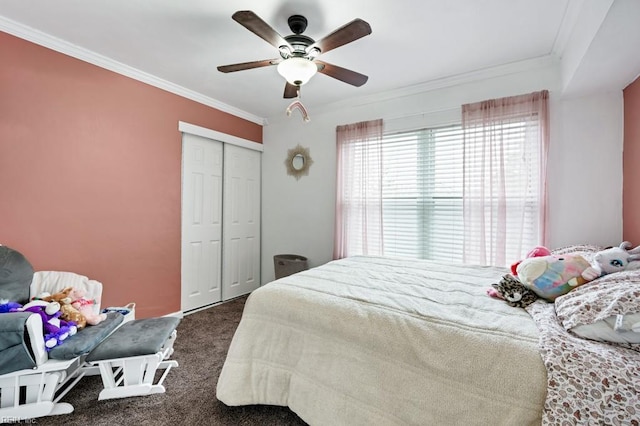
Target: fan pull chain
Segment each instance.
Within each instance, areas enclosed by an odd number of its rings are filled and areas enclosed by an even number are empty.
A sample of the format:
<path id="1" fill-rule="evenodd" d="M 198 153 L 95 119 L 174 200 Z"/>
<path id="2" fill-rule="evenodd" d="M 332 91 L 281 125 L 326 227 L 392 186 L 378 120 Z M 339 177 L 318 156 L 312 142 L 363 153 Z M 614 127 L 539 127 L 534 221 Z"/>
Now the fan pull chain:
<path id="1" fill-rule="evenodd" d="M 309 122 L 310 118 L 308 113 L 306 109 L 300 100 L 300 92 L 298 89 L 297 94 L 297 98 L 286 108 L 286 112 L 287 116 L 291 116 L 293 109 L 297 109 L 301 112 L 304 122 Z"/>

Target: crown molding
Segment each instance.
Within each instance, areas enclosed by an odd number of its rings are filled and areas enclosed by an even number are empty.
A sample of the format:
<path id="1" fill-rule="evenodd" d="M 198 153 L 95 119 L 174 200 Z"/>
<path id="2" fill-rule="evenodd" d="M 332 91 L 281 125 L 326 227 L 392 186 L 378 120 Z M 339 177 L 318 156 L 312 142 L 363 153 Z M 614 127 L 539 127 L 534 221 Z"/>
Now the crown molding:
<path id="1" fill-rule="evenodd" d="M 558 65 L 559 60 L 554 54 L 550 54 L 544 56 L 482 69 L 428 81 L 414 85 L 361 97 L 347 99 L 324 105 L 314 109 L 316 114 L 320 114 L 342 108 L 348 108 L 359 107 L 399 98 L 421 94 L 435 90 L 464 84 L 533 70 L 553 67 Z"/>
<path id="2" fill-rule="evenodd" d="M 561 59 L 563 55 L 568 42 L 578 20 L 578 18 L 584 6 L 584 2 L 581 0 L 569 0 L 566 7 L 561 23 L 552 48 L 551 53 Z"/>
<path id="3" fill-rule="evenodd" d="M 256 151 L 263 152 L 265 146 L 261 143 L 238 137 L 220 132 L 200 126 L 181 121 L 178 121 L 178 128 L 180 132 L 187 133 L 194 135 L 227 143 Z"/>
<path id="4" fill-rule="evenodd" d="M 119 74 L 153 86 L 169 92 L 255 123 L 263 126 L 267 124 L 266 119 L 247 112 L 196 92 L 152 75 L 84 48 L 78 46 L 35 29 L 0 16 L 0 30 L 17 37 L 97 66 Z"/>

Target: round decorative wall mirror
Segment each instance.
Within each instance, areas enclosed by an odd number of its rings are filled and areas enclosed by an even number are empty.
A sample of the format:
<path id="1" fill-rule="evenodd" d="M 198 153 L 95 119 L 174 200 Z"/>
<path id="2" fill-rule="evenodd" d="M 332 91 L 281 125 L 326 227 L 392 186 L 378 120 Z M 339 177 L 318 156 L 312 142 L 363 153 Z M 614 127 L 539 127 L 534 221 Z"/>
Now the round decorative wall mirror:
<path id="1" fill-rule="evenodd" d="M 305 163 L 305 159 L 303 155 L 301 154 L 297 154 L 293 157 L 292 162 L 292 167 L 297 171 L 302 170 L 302 167 L 303 169 Z"/>
<path id="2" fill-rule="evenodd" d="M 296 147 L 288 150 L 288 154 L 285 163 L 287 170 L 287 174 L 293 176 L 298 180 L 303 176 L 308 175 L 310 166 L 314 163 L 310 156 L 308 148 L 304 148 L 298 144 Z"/>

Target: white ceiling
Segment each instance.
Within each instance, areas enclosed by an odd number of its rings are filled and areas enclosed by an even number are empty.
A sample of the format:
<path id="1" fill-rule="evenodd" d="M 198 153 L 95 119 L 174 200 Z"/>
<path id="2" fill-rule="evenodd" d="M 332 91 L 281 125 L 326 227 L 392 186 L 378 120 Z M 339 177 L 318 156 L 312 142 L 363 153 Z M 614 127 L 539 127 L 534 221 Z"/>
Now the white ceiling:
<path id="1" fill-rule="evenodd" d="M 276 49 L 231 19 L 236 10 L 252 10 L 283 36 L 290 34 L 286 19 L 293 14 L 303 14 L 310 22 L 304 34 L 317 40 L 355 18 L 366 20 L 373 27 L 371 35 L 321 55 L 319 59 L 368 75 L 370 80 L 358 89 L 319 73 L 302 90 L 302 99 L 309 110 L 349 98 L 374 95 L 449 77 L 539 58 L 560 58 L 578 19 L 583 0 L 249 0 L 242 1 L 197 0 L 1 0 L 0 5 L 1 28 L 12 27 L 13 33 L 28 32 L 32 39 L 53 36 L 54 43 L 68 50 L 89 53 L 97 58 L 93 62 L 116 61 L 144 74 L 261 118 L 281 114 L 290 101 L 283 98 L 284 81 L 274 66 L 225 74 L 218 72 L 216 66 L 279 57 Z"/>

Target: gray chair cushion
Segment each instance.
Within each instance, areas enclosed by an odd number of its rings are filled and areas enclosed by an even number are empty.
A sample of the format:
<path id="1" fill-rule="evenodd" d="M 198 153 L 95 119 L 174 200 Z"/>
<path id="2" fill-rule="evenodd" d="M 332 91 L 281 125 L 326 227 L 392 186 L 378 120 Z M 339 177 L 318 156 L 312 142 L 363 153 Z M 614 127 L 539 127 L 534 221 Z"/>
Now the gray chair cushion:
<path id="1" fill-rule="evenodd" d="M 27 303 L 29 299 L 29 293 L 34 271 L 32 266 L 26 258 L 21 253 L 6 246 L 0 246 L 0 299 L 5 299 L 23 304 Z"/>
<path id="2" fill-rule="evenodd" d="M 180 319 L 175 317 L 161 317 L 159 318 L 151 318 L 131 321 L 123 325 L 106 340 L 97 347 L 87 356 L 86 361 L 90 362 L 94 361 L 132 357 L 157 353 L 161 349 L 165 342 L 178 325 Z"/>
<path id="3" fill-rule="evenodd" d="M 94 326 L 88 325 L 83 329 L 74 335 L 66 339 L 62 344 L 51 349 L 49 353 L 49 358 L 59 360 L 70 360 L 79 356 L 84 355 L 90 352 L 98 345 L 122 323 L 124 317 L 119 313 L 109 313 L 105 320 Z"/>
<path id="4" fill-rule="evenodd" d="M 34 368 L 36 364 L 29 347 L 28 335 L 25 330 L 25 326 L 27 319 L 33 314 L 28 312 L 22 312 L 18 313 L 5 313 L 0 316 L 0 375 L 19 370 Z"/>

